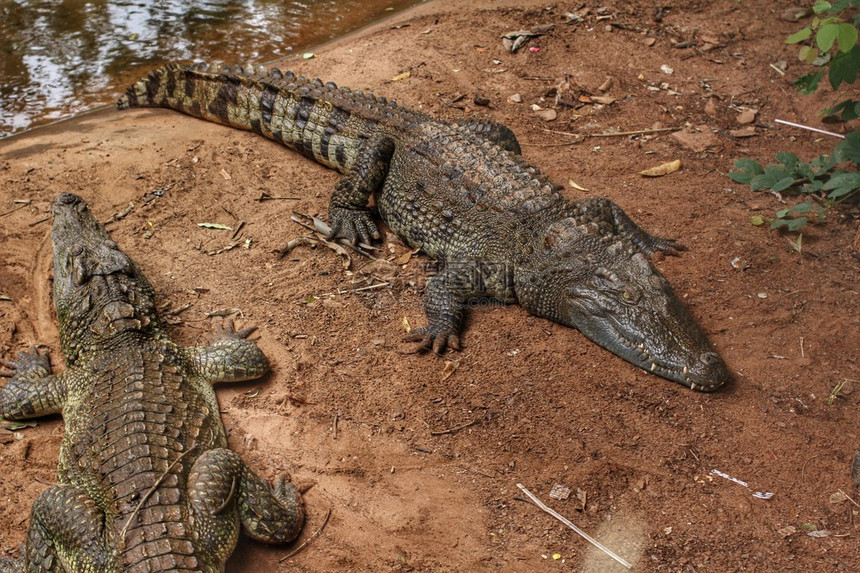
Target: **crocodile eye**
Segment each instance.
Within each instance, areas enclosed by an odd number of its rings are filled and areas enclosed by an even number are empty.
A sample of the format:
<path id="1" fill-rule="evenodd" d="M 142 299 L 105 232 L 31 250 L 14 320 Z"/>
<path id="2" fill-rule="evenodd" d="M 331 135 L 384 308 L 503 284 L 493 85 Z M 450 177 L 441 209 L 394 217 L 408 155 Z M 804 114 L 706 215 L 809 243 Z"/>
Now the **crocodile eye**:
<path id="1" fill-rule="evenodd" d="M 107 240 L 104 242 L 104 246 L 109 249 L 116 250 L 118 249 L 118 244 L 111 240 Z"/>
<path id="2" fill-rule="evenodd" d="M 72 251 L 72 255 L 76 256 L 80 256 L 84 251 L 84 249 L 83 245 L 77 244 L 73 247 Z"/>
<path id="3" fill-rule="evenodd" d="M 624 301 L 632 304 L 638 302 L 640 298 L 640 292 L 635 287 L 628 286 L 621 290 L 621 295 Z"/>

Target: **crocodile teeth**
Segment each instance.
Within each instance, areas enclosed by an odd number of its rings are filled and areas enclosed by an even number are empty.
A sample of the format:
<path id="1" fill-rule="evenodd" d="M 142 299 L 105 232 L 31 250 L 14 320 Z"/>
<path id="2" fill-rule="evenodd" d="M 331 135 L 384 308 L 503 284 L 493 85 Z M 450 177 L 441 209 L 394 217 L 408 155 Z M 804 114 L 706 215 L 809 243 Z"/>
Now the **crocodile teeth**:
<path id="1" fill-rule="evenodd" d="M 650 370 L 652 372 L 653 372 L 657 369 L 657 365 L 656 363 L 652 363 Z"/>
<path id="2" fill-rule="evenodd" d="M 697 384 L 693 383 L 691 383 L 690 386 L 691 389 L 694 390 L 694 391 L 699 389 L 699 387 Z"/>
<path id="3" fill-rule="evenodd" d="M 683 371 L 683 375 L 688 375 L 689 371 L 688 367 L 686 366 L 684 366 Z"/>

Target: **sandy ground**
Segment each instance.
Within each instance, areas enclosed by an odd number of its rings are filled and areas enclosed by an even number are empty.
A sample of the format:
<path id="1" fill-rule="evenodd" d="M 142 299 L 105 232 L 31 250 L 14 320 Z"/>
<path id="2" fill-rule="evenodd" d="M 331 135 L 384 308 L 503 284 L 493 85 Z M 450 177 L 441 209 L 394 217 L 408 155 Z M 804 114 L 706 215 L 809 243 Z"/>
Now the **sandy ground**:
<path id="1" fill-rule="evenodd" d="M 173 336 L 185 343 L 201 343 L 213 327 L 207 313 L 235 309 L 241 323 L 259 326 L 259 342 L 275 368 L 265 379 L 218 390 L 231 446 L 267 478 L 286 470 L 305 491 L 309 520 L 302 538 L 310 537 L 331 510 L 326 528 L 306 549 L 281 563 L 290 548 L 268 548 L 243 538 L 228 571 L 475 571 L 621 570 L 561 524 L 521 498 L 519 482 L 644 571 L 860 571 L 857 504 L 849 468 L 858 440 L 858 310 L 857 209 L 829 213 L 827 223 L 805 231 L 801 255 L 777 232 L 750 224 L 751 215 L 770 217 L 779 199 L 735 184 L 725 176 L 736 157 L 770 158 L 783 149 L 808 159 L 833 147 L 830 139 L 774 125 L 775 117 L 819 126 L 818 111 L 836 100 L 827 90 L 808 99 L 798 96 L 789 82 L 803 71 L 782 39 L 800 26 L 778 17 L 791 3 L 694 2 L 669 10 L 656 22 L 658 2 L 592 4 L 580 23 L 564 23 L 578 3 L 459 1 L 427 3 L 317 50 L 315 59 L 284 62 L 291 69 L 372 92 L 450 119 L 481 116 L 505 122 L 520 136 L 526 158 L 565 185 L 570 197 L 610 196 L 648 231 L 684 242 L 690 251 L 657 263 L 724 356 L 735 380 L 721 392 L 706 396 L 645 373 L 586 340 L 580 333 L 531 316 L 517 306 L 480 308 L 471 313 L 462 351 L 442 357 L 412 353 L 402 324 L 421 325 L 426 256 L 414 255 L 389 232 L 381 246 L 386 262 L 353 261 L 350 270 L 329 248 L 300 246 L 282 258 L 277 251 L 307 232 L 288 217 L 291 210 L 324 216 L 337 174 L 257 136 L 160 110 L 104 111 L 0 142 L 0 351 L 6 359 L 33 342 L 52 350 L 54 367 L 62 368 L 51 301 L 50 200 L 61 191 L 80 193 L 103 220 L 133 205 L 125 217 L 107 226 L 115 239 L 142 266 L 169 310 Z M 62 420 L 57 416 L 16 432 L 0 430 L 0 550 L 16 555 L 35 496 L 55 481 Z M 555 23 L 554 28 L 514 54 L 504 51 L 500 34 Z M 643 179 L 639 171 L 678 158 L 683 169 L 663 178 Z M 758 111 L 752 138 L 734 137 L 744 107 Z M 680 126 L 682 131 L 596 138 L 581 135 Z M 201 228 L 201 221 L 243 226 L 238 233 Z M 530 107 L 555 108 L 558 118 L 545 122 Z M 572 490 L 564 501 L 548 497 L 556 483 Z M 749 489 L 710 473 L 714 468 L 749 483 Z M 556 87 L 562 96 L 577 106 L 555 105 Z M 841 394 L 828 403 L 832 388 L 847 380 Z M 754 491 L 774 493 L 769 501 L 753 497 Z M 789 63 L 784 77 L 770 66 Z M 474 104 L 476 94 L 489 100 L 489 107 Z M 351 292 L 384 281 L 389 286 Z M 262 195 L 296 198 L 259 201 Z"/>

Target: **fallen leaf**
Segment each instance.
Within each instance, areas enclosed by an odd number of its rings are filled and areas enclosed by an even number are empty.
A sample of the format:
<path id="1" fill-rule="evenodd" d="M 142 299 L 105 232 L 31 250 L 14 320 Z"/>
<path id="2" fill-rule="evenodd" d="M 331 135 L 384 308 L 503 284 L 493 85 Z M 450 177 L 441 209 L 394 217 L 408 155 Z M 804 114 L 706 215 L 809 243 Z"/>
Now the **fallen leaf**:
<path id="1" fill-rule="evenodd" d="M 408 263 L 413 255 L 417 253 L 421 249 L 414 249 L 416 250 L 409 251 L 399 256 L 394 262 L 398 265 L 404 265 Z"/>
<path id="2" fill-rule="evenodd" d="M 709 98 L 707 102 L 704 107 L 704 110 L 706 114 L 714 118 L 716 114 L 716 106 L 714 98 Z"/>
<path id="3" fill-rule="evenodd" d="M 785 538 L 790 536 L 796 533 L 797 529 L 793 526 L 787 526 L 777 530 L 777 532 L 781 537 Z"/>
<path id="4" fill-rule="evenodd" d="M 608 105 L 616 101 L 617 98 L 610 96 L 591 96 L 591 100 L 596 103 L 601 104 Z"/>
<path id="5" fill-rule="evenodd" d="M 459 365 L 459 361 L 447 361 L 446 359 L 442 374 L 441 380 L 444 381 L 446 380 L 455 372 Z"/>
<path id="6" fill-rule="evenodd" d="M 392 77 L 390 81 L 393 82 L 400 81 L 408 78 L 411 77 L 411 71 L 406 71 L 404 72 L 399 74 L 393 77 Z"/>
<path id="7" fill-rule="evenodd" d="M 203 222 L 204 223 L 196 223 L 200 227 L 212 229 L 233 231 L 233 228 L 223 224 Z"/>
<path id="8" fill-rule="evenodd" d="M 407 334 L 411 333 L 411 326 L 406 316 L 403 316 L 401 322 L 404 329 Z"/>
<path id="9" fill-rule="evenodd" d="M 303 53 L 302 58 L 308 60 L 306 59 L 311 59 L 315 57 L 315 54 L 311 52 L 306 52 L 308 53 Z"/>
<path id="10" fill-rule="evenodd" d="M 842 503 L 848 500 L 848 496 L 841 491 L 837 491 L 830 495 L 829 503 L 833 504 L 837 504 Z"/>
<path id="11" fill-rule="evenodd" d="M 649 37 L 644 40 L 644 44 L 648 47 L 654 46 L 653 45 L 657 42 L 656 38 L 650 37 Z"/>
<path id="12" fill-rule="evenodd" d="M 760 226 L 764 224 L 765 222 L 764 218 L 761 216 L 755 215 L 757 216 L 751 216 L 750 219 L 751 224 L 755 226 Z"/>
<path id="13" fill-rule="evenodd" d="M 648 177 L 658 177 L 667 175 L 675 172 L 679 170 L 681 166 L 681 160 L 677 159 L 640 172 L 641 175 Z"/>
<path id="14" fill-rule="evenodd" d="M 573 180 L 569 180 L 568 183 L 571 187 L 577 190 L 585 192 L 588 192 L 589 190 L 579 185 L 575 182 Z"/>
<path id="15" fill-rule="evenodd" d="M 507 98 L 508 103 L 513 103 L 517 104 L 522 103 L 522 97 L 519 93 L 515 93 Z"/>

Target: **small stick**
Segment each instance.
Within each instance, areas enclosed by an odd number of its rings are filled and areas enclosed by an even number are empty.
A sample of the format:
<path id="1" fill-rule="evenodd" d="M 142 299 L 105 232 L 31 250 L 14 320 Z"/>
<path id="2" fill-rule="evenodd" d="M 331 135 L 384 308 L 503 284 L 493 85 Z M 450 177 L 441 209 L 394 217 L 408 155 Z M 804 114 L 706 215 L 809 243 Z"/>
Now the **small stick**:
<path id="1" fill-rule="evenodd" d="M 288 559 L 292 557 L 302 550 L 315 538 L 320 534 L 327 524 L 332 513 L 332 509 L 330 507 L 323 522 L 319 528 L 298 547 L 294 550 L 279 560 L 279 563 L 281 563 Z"/>
<path id="2" fill-rule="evenodd" d="M 778 119 L 774 119 L 775 123 L 781 124 L 811 131 L 818 133 L 835 137 L 842 139 L 845 139 L 845 136 L 840 134 L 816 128 Z"/>
<path id="3" fill-rule="evenodd" d="M 775 65 L 774 64 L 770 64 L 770 67 L 783 76 L 785 75 L 785 72 Z"/>
<path id="4" fill-rule="evenodd" d="M 596 134 L 584 134 L 585 137 L 608 137 L 627 136 L 648 134 L 671 131 L 676 131 L 682 129 L 681 127 L 667 127 L 665 128 L 659 128 L 639 130 L 623 132 L 619 132 Z"/>
<path id="5" fill-rule="evenodd" d="M 469 422 L 456 427 L 451 428 L 439 431 L 431 431 L 429 435 L 435 436 L 449 434 L 457 432 L 461 430 L 469 427 L 476 424 L 480 419 L 474 419 Z"/>
<path id="6" fill-rule="evenodd" d="M 373 290 L 390 286 L 390 282 L 385 282 L 352 289 L 344 290 L 339 290 L 336 292 L 332 292 L 320 294 L 315 296 L 315 298 L 319 298 L 327 296 L 332 296 L 340 294 L 355 293 Z"/>
<path id="7" fill-rule="evenodd" d="M 340 411 L 336 410 L 333 421 L 333 439 L 335 440 L 337 439 L 338 429 L 338 423 Z"/>
<path id="8" fill-rule="evenodd" d="M 859 504 L 849 496 L 841 489 L 837 488 L 837 492 L 838 491 L 844 495 L 851 503 L 860 508 L 860 504 Z"/>
<path id="9" fill-rule="evenodd" d="M 521 484 L 517 483 L 517 487 L 525 493 L 534 504 L 547 513 L 551 515 L 569 527 L 582 537 L 587 541 L 605 553 L 619 563 L 628 569 L 632 568 L 631 564 L 601 544 L 575 525 L 569 520 L 544 504 L 533 494 Z"/>

